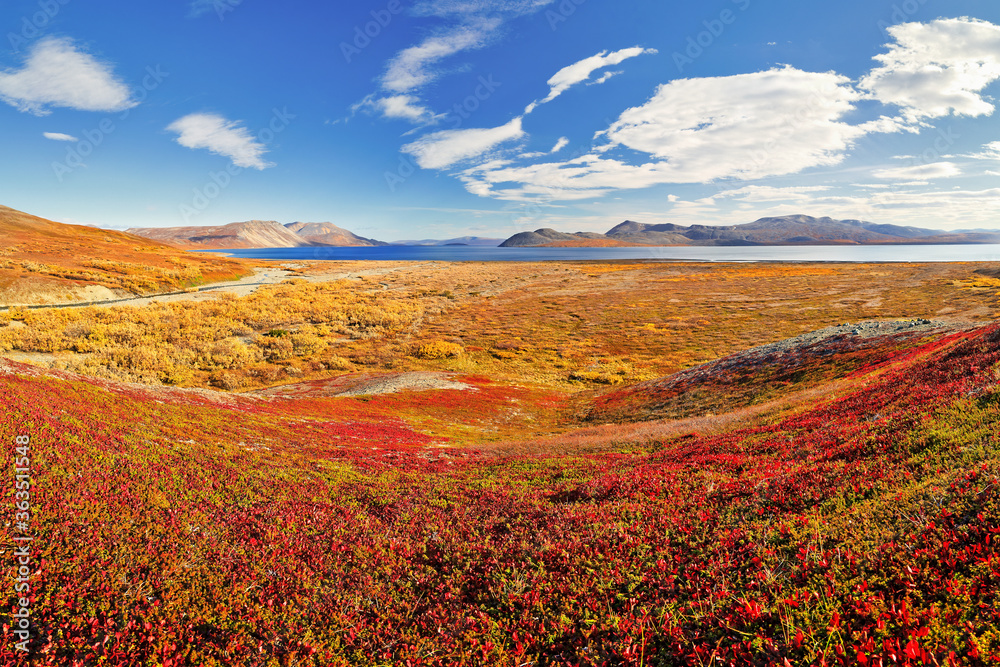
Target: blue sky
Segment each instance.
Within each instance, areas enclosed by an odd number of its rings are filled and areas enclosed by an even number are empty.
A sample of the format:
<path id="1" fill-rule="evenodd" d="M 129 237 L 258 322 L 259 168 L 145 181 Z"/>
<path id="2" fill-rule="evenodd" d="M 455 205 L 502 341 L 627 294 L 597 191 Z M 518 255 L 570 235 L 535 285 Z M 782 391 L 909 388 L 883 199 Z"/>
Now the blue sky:
<path id="1" fill-rule="evenodd" d="M 107 227 L 205 225 L 253 219 L 333 222 L 366 236 L 387 240 L 472 235 L 500 237 L 545 226 L 565 230 L 605 231 L 626 218 L 651 223 L 734 224 L 769 215 L 801 213 L 948 229 L 1000 227 L 1000 4 L 978 0 L 846 0 L 836 3 L 793 0 L 716 0 L 698 3 L 657 0 L 390 0 L 345 3 L 245 0 L 6 0 L 0 8 L 0 203 L 52 219 Z"/>

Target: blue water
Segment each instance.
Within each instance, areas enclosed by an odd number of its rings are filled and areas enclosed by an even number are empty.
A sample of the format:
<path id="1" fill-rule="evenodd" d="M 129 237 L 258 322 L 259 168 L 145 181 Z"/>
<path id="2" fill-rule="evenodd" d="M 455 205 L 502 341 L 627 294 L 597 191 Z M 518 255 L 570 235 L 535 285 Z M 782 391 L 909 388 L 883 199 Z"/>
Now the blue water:
<path id="1" fill-rule="evenodd" d="M 960 245 L 826 246 L 670 247 L 554 248 L 510 248 L 463 246 L 389 246 L 367 247 L 321 247 L 246 249 L 211 251 L 242 258 L 284 260 L 483 261 L 635 260 L 737 262 L 772 261 L 893 262 L 993 262 L 1000 261 L 1000 244 Z"/>

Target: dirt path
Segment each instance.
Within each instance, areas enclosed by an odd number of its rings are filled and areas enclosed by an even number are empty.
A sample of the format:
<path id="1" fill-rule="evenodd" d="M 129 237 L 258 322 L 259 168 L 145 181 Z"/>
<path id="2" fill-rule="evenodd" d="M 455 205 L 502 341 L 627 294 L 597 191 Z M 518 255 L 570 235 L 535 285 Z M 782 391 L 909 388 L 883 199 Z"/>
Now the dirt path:
<path id="1" fill-rule="evenodd" d="M 301 279 L 311 282 L 326 282 L 355 279 L 362 277 L 384 275 L 406 269 L 419 268 L 423 264 L 413 264 L 406 267 L 378 268 L 362 271 L 326 273 L 307 275 L 299 274 L 288 268 L 271 267 L 254 269 L 254 274 L 235 281 L 230 281 L 211 284 L 187 291 L 179 291 L 152 295 L 128 297 L 108 300 L 62 304 L 53 304 L 18 306 L 32 310 L 87 307 L 92 306 L 118 307 L 123 306 L 144 306 L 156 302 L 201 301 L 212 298 L 221 293 L 233 294 L 240 297 L 250 295 L 262 286 L 278 284 L 291 278 Z M 0 307 L 0 312 L 8 311 L 10 307 Z"/>

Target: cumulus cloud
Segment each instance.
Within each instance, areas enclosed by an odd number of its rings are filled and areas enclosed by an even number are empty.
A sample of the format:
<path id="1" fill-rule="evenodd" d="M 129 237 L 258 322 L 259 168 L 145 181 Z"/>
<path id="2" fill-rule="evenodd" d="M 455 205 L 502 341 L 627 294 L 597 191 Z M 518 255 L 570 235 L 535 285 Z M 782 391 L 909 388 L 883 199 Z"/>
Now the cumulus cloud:
<path id="1" fill-rule="evenodd" d="M 230 121 L 219 115 L 207 113 L 195 113 L 182 117 L 171 124 L 166 129 L 177 134 L 176 142 L 183 146 L 192 149 L 206 149 L 213 153 L 229 158 L 233 164 L 239 167 L 262 170 L 275 165 L 262 159 L 267 149 L 250 132 L 238 122 Z"/>
<path id="2" fill-rule="evenodd" d="M 906 181 L 945 178 L 955 177 L 962 173 L 960 168 L 952 162 L 938 162 L 927 164 L 877 170 L 873 172 L 874 176 L 881 179 Z"/>
<path id="3" fill-rule="evenodd" d="M 594 72 L 605 67 L 617 65 L 626 60 L 640 55 L 657 53 L 656 49 L 646 49 L 637 46 L 613 52 L 603 51 L 593 56 L 581 60 L 565 67 L 556 72 L 547 82 L 550 87 L 548 95 L 543 99 L 534 101 L 525 109 L 525 113 L 530 113 L 541 104 L 550 102 L 574 85 L 587 81 Z M 615 73 L 603 76 L 595 83 L 602 83 Z"/>
<path id="4" fill-rule="evenodd" d="M 426 169 L 443 169 L 467 159 L 480 156 L 502 143 L 518 139 L 524 136 L 521 117 L 516 117 L 504 125 L 493 128 L 476 128 L 440 131 L 425 136 L 402 147 L 403 152 L 413 155 L 419 166 Z"/>
<path id="5" fill-rule="evenodd" d="M 0 71 L 0 99 L 21 111 L 41 116 L 51 113 L 49 107 L 65 107 L 83 111 L 106 112 L 122 111 L 136 105 L 127 86 L 114 75 L 112 67 L 79 48 L 70 39 L 47 37 L 39 41 L 33 46 L 21 68 Z"/>
<path id="6" fill-rule="evenodd" d="M 75 142 L 79 139 L 74 136 L 62 133 L 43 132 L 43 136 L 48 139 L 58 141 L 64 141 Z"/>
<path id="7" fill-rule="evenodd" d="M 928 23 L 905 23 L 890 27 L 888 31 L 894 42 L 888 45 L 888 52 L 874 57 L 882 64 L 860 80 L 860 87 L 880 102 L 900 107 L 909 121 L 946 116 L 950 114 L 973 116 L 990 115 L 995 106 L 980 94 L 990 84 L 1000 78 L 1000 26 L 976 18 L 938 19 Z"/>
<path id="8" fill-rule="evenodd" d="M 564 148 L 569 144 L 569 139 L 566 137 L 561 137 L 556 143 L 550 151 L 550 153 L 556 153 L 560 151 Z"/>
<path id="9" fill-rule="evenodd" d="M 468 170 L 461 175 L 467 187 L 474 184 L 477 192 L 504 199 L 523 200 L 540 194 L 555 199 L 563 197 L 578 199 L 600 195 L 615 189 L 635 189 L 663 183 L 703 183 L 725 178 L 748 180 L 797 173 L 811 167 L 837 165 L 856 140 L 872 130 L 843 122 L 861 97 L 847 78 L 834 73 L 810 73 L 788 67 L 769 71 L 725 77 L 677 80 L 660 86 L 647 103 L 627 110 L 606 130 L 597 134 L 608 141 L 594 153 L 566 161 L 491 170 Z M 626 149 L 645 155 L 641 164 L 632 164 L 609 154 Z"/>

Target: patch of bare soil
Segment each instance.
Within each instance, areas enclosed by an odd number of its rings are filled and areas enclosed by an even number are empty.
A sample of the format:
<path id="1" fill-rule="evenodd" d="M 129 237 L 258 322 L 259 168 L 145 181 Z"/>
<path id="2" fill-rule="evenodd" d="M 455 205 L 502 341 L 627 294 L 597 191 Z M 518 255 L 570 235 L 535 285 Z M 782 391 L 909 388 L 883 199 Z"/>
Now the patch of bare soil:
<path id="1" fill-rule="evenodd" d="M 395 393 L 407 391 L 421 391 L 446 389 L 473 390 L 472 386 L 453 380 L 451 375 L 446 373 L 417 371 L 411 372 L 372 374 L 350 374 L 334 378 L 290 384 L 249 392 L 251 394 L 296 398 L 315 397 L 344 397 Z"/>

